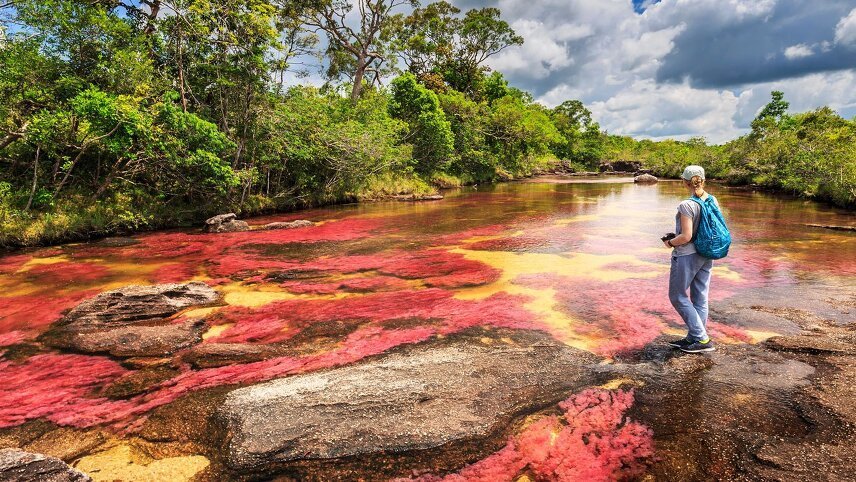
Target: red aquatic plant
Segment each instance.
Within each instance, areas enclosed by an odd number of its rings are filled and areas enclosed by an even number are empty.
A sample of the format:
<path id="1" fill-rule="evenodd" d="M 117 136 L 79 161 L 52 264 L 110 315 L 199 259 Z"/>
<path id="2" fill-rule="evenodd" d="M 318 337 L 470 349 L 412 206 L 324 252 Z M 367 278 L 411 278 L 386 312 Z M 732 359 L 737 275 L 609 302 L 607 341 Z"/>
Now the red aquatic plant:
<path id="1" fill-rule="evenodd" d="M 93 290 L 71 292 L 67 294 L 58 294 L 54 292 L 47 294 L 41 293 L 22 296 L 0 297 L 0 333 L 14 330 L 39 331 L 59 319 L 65 311 L 75 306 L 84 299 L 94 294 Z"/>
<path id="2" fill-rule="evenodd" d="M 13 345 L 19 343 L 25 339 L 26 339 L 26 334 L 22 331 L 15 330 L 10 332 L 0 333 L 0 347 Z"/>
<path id="3" fill-rule="evenodd" d="M 416 479 L 422 482 L 495 482 L 512 481 L 524 472 L 534 476 L 536 480 L 561 482 L 626 480 L 641 476 L 653 454 L 653 432 L 643 425 L 625 418 L 625 412 L 633 403 L 633 391 L 588 389 L 558 404 L 565 414 L 561 417 L 551 416 L 537 421 L 512 438 L 504 448 L 482 460 L 463 468 L 457 473 L 442 477 L 427 475 Z"/>
<path id="4" fill-rule="evenodd" d="M 107 358 L 72 354 L 63 355 L 51 354 L 34 355 L 22 363 L 0 360 L 0 378 L 3 382 L 0 386 L 0 428 L 17 425 L 27 420 L 42 417 L 58 424 L 82 426 L 91 425 L 111 416 L 116 402 L 92 396 L 97 387 L 114 380 L 127 372 L 119 364 Z"/>
<path id="5" fill-rule="evenodd" d="M 98 280 L 105 277 L 109 272 L 108 268 L 100 264 L 85 262 L 60 262 L 56 263 L 38 265 L 18 275 L 24 277 L 35 283 L 48 284 L 59 286 L 75 283 L 86 283 Z"/>
<path id="6" fill-rule="evenodd" d="M 377 293 L 333 299 L 308 299 L 286 300 L 267 304 L 257 308 L 225 308 L 217 317 L 216 324 L 233 323 L 231 327 L 218 336 L 207 340 L 213 342 L 248 342 L 271 343 L 288 339 L 297 331 L 311 324 L 346 320 L 378 324 L 395 320 L 410 319 L 422 319 L 438 333 L 449 334 L 475 326 L 488 326 L 512 328 L 539 328 L 533 314 L 521 306 L 529 298 L 500 293 L 482 300 L 461 300 L 454 298 L 453 293 L 442 289 L 423 289 Z"/>

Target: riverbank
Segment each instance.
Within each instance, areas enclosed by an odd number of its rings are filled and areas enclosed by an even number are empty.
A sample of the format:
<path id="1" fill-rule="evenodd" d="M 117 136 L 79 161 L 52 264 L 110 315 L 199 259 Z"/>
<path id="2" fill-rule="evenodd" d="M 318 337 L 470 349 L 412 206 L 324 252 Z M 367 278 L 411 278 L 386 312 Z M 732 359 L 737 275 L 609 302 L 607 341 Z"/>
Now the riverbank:
<path id="1" fill-rule="evenodd" d="M 72 242 L 91 241 L 110 236 L 124 236 L 164 229 L 198 227 L 209 217 L 225 212 L 234 212 L 244 218 L 275 214 L 284 214 L 312 208 L 352 203 L 391 200 L 403 195 L 422 196 L 436 194 L 438 188 L 416 177 L 386 176 L 369 182 L 357 191 L 337 196 L 299 196 L 287 199 L 256 195 L 248 196 L 242 203 L 214 202 L 203 205 L 191 205 L 166 202 L 141 192 L 130 194 L 117 194 L 94 203 L 85 195 L 71 194 L 56 202 L 48 211 L 29 213 L 0 209 L 0 254 L 23 248 L 52 246 Z M 440 179 L 442 187 L 460 187 L 461 181 L 447 176 Z"/>
<path id="2" fill-rule="evenodd" d="M 148 196 L 134 199 L 127 195 L 115 195 L 110 199 L 90 204 L 82 210 L 79 206 L 87 204 L 87 197 L 73 194 L 55 205 L 52 211 L 36 214 L 28 218 L 19 216 L 15 220 L 7 212 L 5 220 L 0 217 L 0 254 L 28 247 L 43 247 L 72 242 L 91 241 L 111 236 L 123 236 L 164 229 L 200 227 L 205 219 L 224 212 L 234 212 L 243 218 L 292 213 L 306 209 L 345 204 L 387 201 L 406 196 L 420 197 L 434 195 L 443 190 L 477 184 L 463 181 L 453 176 L 445 175 L 433 178 L 430 182 L 414 177 L 385 177 L 369 183 L 360 191 L 339 197 L 315 198 L 306 197 L 284 200 L 255 195 L 248 197 L 243 204 L 212 203 L 204 206 L 166 205 Z M 494 180 L 493 183 L 514 182 L 537 182 L 541 179 L 551 182 L 628 182 L 638 171 L 573 172 L 567 169 L 548 167 L 527 175 Z M 725 179 L 710 179 L 715 182 L 734 190 L 772 194 L 787 200 L 806 200 L 792 193 L 772 187 L 749 184 L 734 184 Z M 839 206 L 826 200 L 808 199 L 829 206 L 844 214 L 856 215 L 856 210 Z M 660 177 L 661 180 L 680 181 L 679 177 Z M 645 173 L 651 170 L 639 168 Z"/>

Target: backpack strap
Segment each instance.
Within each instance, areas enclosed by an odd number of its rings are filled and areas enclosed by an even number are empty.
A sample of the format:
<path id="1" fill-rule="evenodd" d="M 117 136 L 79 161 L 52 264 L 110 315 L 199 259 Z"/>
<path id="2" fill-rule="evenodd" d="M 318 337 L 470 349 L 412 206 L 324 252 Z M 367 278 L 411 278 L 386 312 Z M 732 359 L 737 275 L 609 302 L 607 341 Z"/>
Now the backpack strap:
<path id="1" fill-rule="evenodd" d="M 703 215 L 704 210 L 704 206 L 707 200 L 703 200 L 694 194 L 687 200 L 695 201 L 699 206 L 699 218 Z M 691 238 L 691 242 L 695 242 L 697 238 L 699 229 L 693 229 L 693 234 Z M 700 229 L 701 226 L 701 219 L 699 219 L 699 223 L 698 225 Z M 712 195 L 708 194 L 708 199 L 712 199 Z"/>

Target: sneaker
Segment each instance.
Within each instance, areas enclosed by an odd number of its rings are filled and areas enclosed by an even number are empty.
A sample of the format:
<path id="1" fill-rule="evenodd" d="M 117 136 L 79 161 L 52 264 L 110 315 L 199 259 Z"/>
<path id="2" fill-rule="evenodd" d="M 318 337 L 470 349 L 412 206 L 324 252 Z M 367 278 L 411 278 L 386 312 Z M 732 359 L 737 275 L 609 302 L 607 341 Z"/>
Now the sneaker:
<path id="1" fill-rule="evenodd" d="M 715 351 L 715 349 L 713 341 L 709 339 L 706 343 L 699 341 L 686 346 L 679 347 L 679 349 L 687 353 L 695 353 L 708 352 Z"/>
<path id="2" fill-rule="evenodd" d="M 695 342 L 693 342 L 687 338 L 681 338 L 683 339 L 668 342 L 667 344 L 675 348 L 682 348 L 690 345 L 694 343 Z"/>

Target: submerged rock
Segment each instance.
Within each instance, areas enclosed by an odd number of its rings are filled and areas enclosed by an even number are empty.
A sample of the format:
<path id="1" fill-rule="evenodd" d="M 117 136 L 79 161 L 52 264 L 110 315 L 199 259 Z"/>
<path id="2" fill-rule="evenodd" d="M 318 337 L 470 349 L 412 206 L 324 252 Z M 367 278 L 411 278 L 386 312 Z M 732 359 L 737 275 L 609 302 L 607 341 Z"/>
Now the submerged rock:
<path id="1" fill-rule="evenodd" d="M 598 362 L 596 356 L 566 346 L 545 337 L 521 346 L 496 340 L 483 341 L 459 338 L 428 342 L 364 363 L 317 373 L 289 377 L 235 390 L 228 395 L 217 416 L 225 423 L 227 435 L 226 463 L 237 471 L 270 472 L 292 461 L 319 461 L 359 455 L 362 462 L 371 457 L 444 447 L 459 441 L 478 443 L 505 430 L 512 419 L 557 402 L 574 390 L 591 382 L 589 366 Z"/>
<path id="2" fill-rule="evenodd" d="M 635 183 L 654 183 L 658 182 L 658 178 L 650 174 L 643 174 L 635 177 L 634 180 Z"/>
<path id="3" fill-rule="evenodd" d="M 399 201 L 427 201 L 440 200 L 444 199 L 444 196 L 439 194 L 427 195 L 421 195 L 410 194 L 406 195 L 401 195 L 395 196 L 395 199 Z"/>
<path id="4" fill-rule="evenodd" d="M 42 339 L 52 346 L 92 353 L 105 352 L 121 357 L 162 356 L 199 342 L 204 328 L 204 322 L 197 320 L 189 320 L 182 323 L 169 323 L 167 318 L 188 307 L 208 305 L 218 300 L 218 293 L 202 282 L 192 282 L 185 284 L 167 284 L 147 286 L 130 286 L 100 294 L 81 303 L 61 319 Z"/>
<path id="5" fill-rule="evenodd" d="M 845 231 L 856 231 L 856 226 L 833 225 L 813 224 L 809 223 L 804 226 L 819 228 L 834 230 Z"/>
<path id="6" fill-rule="evenodd" d="M 49 482 L 87 482 L 93 480 L 88 476 L 69 466 L 59 459 L 39 454 L 27 452 L 16 449 L 0 449 L 0 480 L 7 482 L 28 482 L 32 481 Z"/>
<path id="7" fill-rule="evenodd" d="M 237 220 L 237 217 L 235 213 L 228 213 L 211 217 L 205 221 L 205 231 L 211 233 L 236 232 L 247 231 L 251 228 L 245 221 Z"/>
<path id="8" fill-rule="evenodd" d="M 128 237 L 107 237 L 102 239 L 95 243 L 99 246 L 108 247 L 124 247 L 141 244 L 141 242 L 136 239 Z"/>
<path id="9" fill-rule="evenodd" d="M 190 364 L 195 368 L 208 368 L 224 366 L 239 363 L 248 363 L 263 360 L 277 355 L 278 351 L 276 346 L 264 344 L 238 343 L 212 343 L 208 342 L 197 346 L 183 354 L 182 360 Z"/>
<path id="10" fill-rule="evenodd" d="M 278 229 L 291 229 L 305 227 L 309 227 L 314 225 L 313 221 L 306 220 L 294 220 L 296 221 L 284 222 L 274 222 L 263 225 L 259 229 L 269 230 Z"/>

